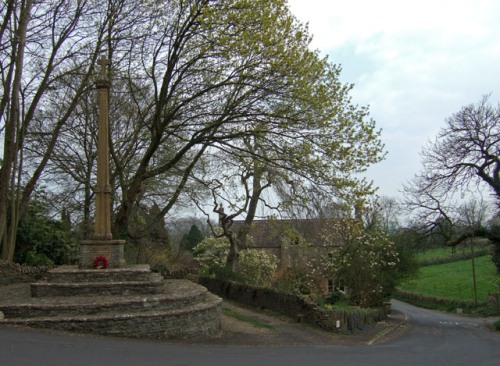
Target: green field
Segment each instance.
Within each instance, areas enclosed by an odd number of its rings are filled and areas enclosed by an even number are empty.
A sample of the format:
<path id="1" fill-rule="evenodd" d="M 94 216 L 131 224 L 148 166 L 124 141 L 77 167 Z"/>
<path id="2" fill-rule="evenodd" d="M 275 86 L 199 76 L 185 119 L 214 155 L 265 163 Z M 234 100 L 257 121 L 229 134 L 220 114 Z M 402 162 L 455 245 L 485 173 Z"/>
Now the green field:
<path id="1" fill-rule="evenodd" d="M 465 259 L 464 256 L 469 256 L 472 254 L 470 245 L 461 245 L 454 248 L 450 247 L 443 247 L 431 249 L 426 250 L 422 252 L 417 252 L 416 259 L 421 262 L 431 262 L 435 260 L 443 259 L 447 259 L 456 260 Z M 490 250 L 490 242 L 480 239 L 475 240 L 474 251 L 476 256 L 486 255 Z"/>
<path id="2" fill-rule="evenodd" d="M 416 256 L 418 260 L 427 260 L 439 258 L 445 258 L 452 257 L 457 254 L 461 254 L 465 252 L 465 251 L 470 252 L 470 249 L 465 247 L 456 248 L 454 254 L 451 247 L 441 247 L 439 248 L 431 249 L 421 252 L 417 253 L 417 256 Z"/>
<path id="3" fill-rule="evenodd" d="M 400 290 L 429 296 L 447 298 L 461 300 L 474 300 L 473 283 L 472 264 L 470 259 L 450 263 L 423 267 L 420 268 L 417 275 L 414 279 L 407 281 L 398 287 Z M 500 280 L 500 276 L 496 275 L 496 269 L 491 260 L 491 256 L 483 256 L 475 259 L 476 275 L 477 301 L 486 301 L 488 293 L 498 291 L 498 286 L 496 283 Z"/>

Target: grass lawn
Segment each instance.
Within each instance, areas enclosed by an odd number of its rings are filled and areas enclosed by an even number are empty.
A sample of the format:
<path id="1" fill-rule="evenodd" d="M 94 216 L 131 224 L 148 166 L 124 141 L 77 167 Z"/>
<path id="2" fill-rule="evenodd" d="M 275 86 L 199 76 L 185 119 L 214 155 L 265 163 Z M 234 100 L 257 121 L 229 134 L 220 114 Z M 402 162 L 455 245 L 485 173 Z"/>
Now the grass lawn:
<path id="1" fill-rule="evenodd" d="M 420 268 L 417 277 L 404 283 L 399 286 L 401 290 L 435 297 L 439 297 L 462 300 L 474 300 L 472 268 L 471 260 L 464 260 L 445 264 L 428 266 Z M 477 297 L 477 301 L 485 301 L 489 292 L 497 292 L 498 290 L 496 283 L 500 278 L 496 273 L 496 269 L 491 260 L 491 256 L 483 256 L 475 259 L 476 275 Z"/>

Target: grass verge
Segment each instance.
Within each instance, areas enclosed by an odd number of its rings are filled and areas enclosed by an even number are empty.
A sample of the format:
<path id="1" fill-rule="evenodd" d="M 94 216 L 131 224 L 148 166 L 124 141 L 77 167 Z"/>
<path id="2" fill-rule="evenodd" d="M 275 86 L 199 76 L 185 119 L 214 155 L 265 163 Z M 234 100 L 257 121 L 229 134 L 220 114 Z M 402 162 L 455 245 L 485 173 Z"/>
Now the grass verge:
<path id="1" fill-rule="evenodd" d="M 223 314 L 231 317 L 243 322 L 249 323 L 256 327 L 257 328 L 266 329 L 274 331 L 277 329 L 266 323 L 261 322 L 257 319 L 241 314 L 231 309 L 224 307 L 223 306 L 222 311 Z"/>

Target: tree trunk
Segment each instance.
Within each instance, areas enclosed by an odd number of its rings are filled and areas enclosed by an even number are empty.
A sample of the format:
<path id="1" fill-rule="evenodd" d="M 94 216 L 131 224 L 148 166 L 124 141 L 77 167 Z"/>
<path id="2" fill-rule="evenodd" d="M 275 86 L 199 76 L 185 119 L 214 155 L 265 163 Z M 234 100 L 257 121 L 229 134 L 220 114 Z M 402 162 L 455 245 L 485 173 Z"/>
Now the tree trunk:
<path id="1" fill-rule="evenodd" d="M 262 187 L 262 175 L 263 171 L 256 161 L 254 161 L 254 171 L 253 178 L 252 193 L 249 198 L 247 214 L 243 224 L 239 229 L 235 237 L 231 233 L 229 240 L 231 244 L 226 263 L 226 268 L 233 272 L 237 272 L 239 266 L 240 250 L 242 248 L 246 248 L 248 236 L 251 226 L 255 218 L 257 208 L 261 193 L 267 186 Z"/>
<path id="2" fill-rule="evenodd" d="M 17 138 L 16 133 L 19 125 L 20 117 L 20 102 L 19 102 L 22 78 L 22 74 L 24 61 L 24 53 L 26 42 L 26 33 L 31 14 L 32 0 L 27 0 L 21 10 L 19 24 L 19 28 L 17 34 L 18 41 L 15 56 L 15 74 L 12 86 L 12 91 L 9 110 L 8 110 L 5 128 L 4 147 L 4 153 L 2 167 L 0 173 L 0 237 L 2 241 L 2 251 L 1 258 L 8 261 L 13 261 L 15 245 L 15 236 L 11 233 L 17 224 L 17 218 L 12 216 L 10 222 L 16 224 L 8 229 L 7 210 L 9 206 L 9 191 L 13 189 L 12 183 L 14 180 L 14 168 L 17 155 Z M 17 216 L 17 210 L 14 206 L 14 216 Z M 10 202 L 10 205 L 14 205 L 14 202 Z"/>

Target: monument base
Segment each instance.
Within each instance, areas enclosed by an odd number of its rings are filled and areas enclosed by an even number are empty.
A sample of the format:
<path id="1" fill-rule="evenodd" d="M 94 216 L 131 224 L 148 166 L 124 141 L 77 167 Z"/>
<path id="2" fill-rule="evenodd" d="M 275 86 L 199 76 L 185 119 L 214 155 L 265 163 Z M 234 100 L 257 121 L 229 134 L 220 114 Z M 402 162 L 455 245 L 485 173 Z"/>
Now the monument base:
<path id="1" fill-rule="evenodd" d="M 48 271 L 43 278 L 21 290 L 16 287 L 16 296 L 0 296 L 0 313 L 5 318 L 0 320 L 0 328 L 5 325 L 40 328 L 123 337 L 145 338 L 155 340 L 162 339 L 189 340 L 219 337 L 221 329 L 221 305 L 222 299 L 208 292 L 206 288 L 186 280 L 165 280 L 160 274 L 150 271 L 149 265 L 127 265 L 121 268 L 111 269 L 79 269 L 75 266 L 61 266 Z"/>
<path id="2" fill-rule="evenodd" d="M 125 240 L 101 239 L 95 239 L 91 240 L 84 240 L 80 242 L 80 250 L 79 269 L 87 269 L 94 268 L 94 263 L 95 259 L 102 256 L 106 258 L 108 268 L 119 268 L 125 265 L 124 254 L 124 248 Z"/>

